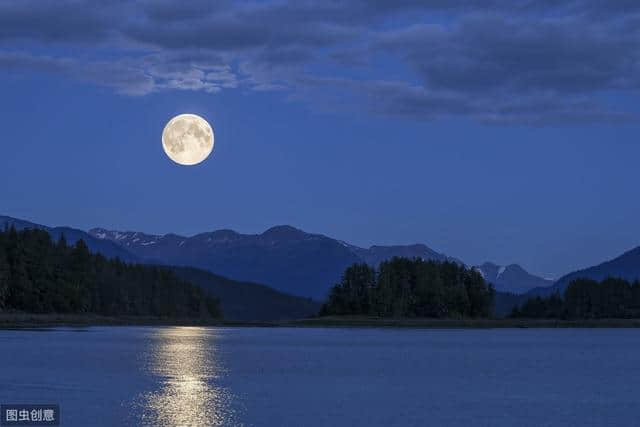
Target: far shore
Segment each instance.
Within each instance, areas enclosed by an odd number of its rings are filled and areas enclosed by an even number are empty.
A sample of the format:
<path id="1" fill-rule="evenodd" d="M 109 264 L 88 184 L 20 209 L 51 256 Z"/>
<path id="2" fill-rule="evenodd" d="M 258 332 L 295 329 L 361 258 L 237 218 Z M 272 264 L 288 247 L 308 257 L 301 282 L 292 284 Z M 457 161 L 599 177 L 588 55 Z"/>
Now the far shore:
<path id="1" fill-rule="evenodd" d="M 221 327 L 339 327 L 414 328 L 449 329 L 535 328 L 640 328 L 640 319 L 584 319 L 574 320 L 552 319 L 514 319 L 510 318 L 492 319 L 444 319 L 422 318 L 381 318 L 358 316 L 334 316 L 282 321 L 239 321 L 212 319 L 181 319 L 135 316 L 127 316 L 115 317 L 90 314 L 39 314 L 13 312 L 9 313 L 0 313 L 0 329 L 31 329 L 55 327 L 125 326 L 198 326 Z"/>
<path id="2" fill-rule="evenodd" d="M 94 314 L 69 314 L 47 313 L 43 314 L 37 313 L 6 312 L 8 313 L 0 313 L 0 329 L 44 328 L 51 327 L 61 327 L 65 326 L 72 327 L 106 326 L 220 326 L 225 324 L 234 325 L 235 322 L 226 322 L 218 319 L 168 318 L 148 316 L 105 316 Z M 244 327 L 245 322 L 241 323 Z"/>
<path id="3" fill-rule="evenodd" d="M 483 319 L 446 319 L 424 318 L 383 318 L 352 316 L 332 316 L 301 320 L 293 322 L 296 326 L 341 327 L 378 327 L 401 328 L 447 328 L 470 329 L 515 328 L 640 328 L 640 319 L 581 319 L 575 320 L 553 319 L 527 319 L 505 318 Z"/>

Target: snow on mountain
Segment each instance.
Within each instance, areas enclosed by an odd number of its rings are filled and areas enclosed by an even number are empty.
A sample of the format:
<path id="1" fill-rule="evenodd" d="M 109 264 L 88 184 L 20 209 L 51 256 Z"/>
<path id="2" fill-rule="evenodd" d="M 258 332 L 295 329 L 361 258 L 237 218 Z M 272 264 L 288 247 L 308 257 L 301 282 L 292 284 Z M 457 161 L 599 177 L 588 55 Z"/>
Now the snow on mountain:
<path id="1" fill-rule="evenodd" d="M 492 283 L 497 291 L 521 294 L 537 287 L 551 286 L 553 281 L 536 276 L 529 273 L 517 264 L 513 264 L 505 266 L 500 266 L 490 262 L 486 262 L 480 266 L 475 267 L 483 276 L 486 281 Z"/>
<path id="2" fill-rule="evenodd" d="M 131 251 L 141 258 L 150 262 L 200 268 L 235 279 L 263 283 L 290 294 L 322 299 L 326 297 L 331 286 L 337 282 L 346 268 L 354 263 L 363 262 L 376 267 L 383 261 L 396 257 L 419 258 L 429 260 L 461 262 L 431 249 L 424 244 L 387 246 L 374 246 L 363 248 L 319 234 L 308 233 L 287 225 L 279 225 L 271 228 L 260 234 L 241 234 L 229 229 L 202 233 L 189 237 L 167 234 L 162 236 L 130 231 L 126 232 L 96 228 L 89 231 L 92 236 L 113 241 Z"/>

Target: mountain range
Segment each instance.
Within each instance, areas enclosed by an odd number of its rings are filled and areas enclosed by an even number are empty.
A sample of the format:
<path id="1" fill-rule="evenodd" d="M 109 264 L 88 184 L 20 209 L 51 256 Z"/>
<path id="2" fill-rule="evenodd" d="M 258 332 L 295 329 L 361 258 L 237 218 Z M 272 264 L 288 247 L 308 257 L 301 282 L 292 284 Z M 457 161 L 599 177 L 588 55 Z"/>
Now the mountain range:
<path id="1" fill-rule="evenodd" d="M 382 262 L 395 257 L 420 258 L 425 260 L 448 261 L 465 264 L 458 259 L 436 251 L 423 244 L 384 246 L 375 245 L 368 248 L 363 248 L 319 234 L 311 234 L 290 226 L 272 227 L 261 234 L 241 234 L 231 230 L 218 230 L 189 237 L 172 234 L 153 235 L 132 231 L 125 232 L 96 228 L 89 231 L 92 237 L 117 243 L 140 259 L 155 263 L 196 267 L 239 280 L 263 283 L 287 293 L 313 298 L 319 300 L 326 298 L 329 287 L 339 280 L 345 268 L 355 263 L 364 263 L 376 267 Z M 551 286 L 554 282 L 531 274 L 516 264 L 501 266 L 488 262 L 474 268 L 500 291 L 520 294 L 537 287 Z"/>
<path id="2" fill-rule="evenodd" d="M 273 227 L 260 234 L 242 234 L 229 229 L 202 233 L 190 237 L 173 234 L 156 235 L 133 231 L 124 232 L 99 228 L 92 229 L 88 232 L 66 227 L 49 227 L 14 218 L 0 216 L 0 225 L 11 224 L 18 228 L 32 227 L 46 229 L 55 240 L 63 234 L 71 244 L 82 238 L 92 251 L 127 261 L 199 269 L 237 281 L 267 285 L 278 292 L 321 301 L 325 299 L 331 286 L 339 280 L 345 268 L 355 263 L 365 263 L 374 266 L 395 256 L 462 263 L 459 259 L 440 253 L 422 244 L 409 245 L 360 247 L 319 234 L 308 233 L 287 225 Z M 531 297 L 549 295 L 555 292 L 563 292 L 570 281 L 578 277 L 585 277 L 600 280 L 609 276 L 621 277 L 630 280 L 640 279 L 640 248 L 636 248 L 610 261 L 569 274 L 554 282 L 531 274 L 516 264 L 502 266 L 488 262 L 475 267 L 499 292 L 504 310 Z"/>
<path id="3" fill-rule="evenodd" d="M 67 227 L 50 227 L 15 218 L 0 216 L 0 225 L 12 224 L 19 229 L 27 227 L 46 229 L 57 240 L 63 233 L 70 244 L 82 238 L 92 251 L 127 261 L 199 268 L 240 281 L 263 283 L 285 293 L 322 300 L 326 298 L 329 288 L 339 280 L 345 268 L 354 263 L 366 263 L 374 267 L 395 256 L 440 261 L 450 261 L 464 264 L 461 260 L 436 251 L 423 244 L 384 246 L 379 245 L 363 248 L 319 234 L 308 233 L 287 225 L 273 227 L 260 234 L 243 234 L 230 230 L 220 230 L 198 234 L 190 237 L 174 234 L 156 235 L 133 231 L 124 232 L 99 228 L 93 228 L 87 232 Z M 530 274 L 516 264 L 504 267 L 489 263 L 476 267 L 499 291 L 521 293 L 533 288 L 552 284 L 546 280 Z"/>
<path id="4" fill-rule="evenodd" d="M 176 275 L 202 288 L 209 294 L 219 298 L 225 320 L 242 321 L 271 321 L 297 319 L 317 314 L 320 309 L 320 303 L 308 299 L 285 294 L 267 286 L 255 283 L 235 281 L 209 272 L 190 268 L 170 267 Z M 46 230 L 56 242 L 63 234 L 68 244 L 73 244 L 82 239 L 87 245 L 91 252 L 99 253 L 109 258 L 118 258 L 127 262 L 144 262 L 140 258 L 119 244 L 107 239 L 95 238 L 88 233 L 80 230 L 67 227 L 50 227 L 19 219 L 4 216 L 0 216 L 0 229 L 12 226 L 18 230 L 28 228 Z"/>
<path id="5" fill-rule="evenodd" d="M 179 266 L 189 266 L 209 271 L 238 280 L 262 283 L 286 293 L 321 300 L 326 299 L 330 287 L 338 281 L 346 268 L 355 263 L 367 263 L 376 267 L 381 261 L 397 256 L 445 261 L 458 261 L 421 244 L 402 246 L 375 246 L 365 249 L 319 234 L 308 233 L 287 225 L 271 228 L 260 234 L 241 234 L 231 230 L 221 230 L 199 234 L 189 237 L 172 234 L 162 235 L 152 235 L 134 231 L 125 232 L 96 228 L 89 230 L 89 234 L 96 239 L 114 242 L 146 262 Z"/>

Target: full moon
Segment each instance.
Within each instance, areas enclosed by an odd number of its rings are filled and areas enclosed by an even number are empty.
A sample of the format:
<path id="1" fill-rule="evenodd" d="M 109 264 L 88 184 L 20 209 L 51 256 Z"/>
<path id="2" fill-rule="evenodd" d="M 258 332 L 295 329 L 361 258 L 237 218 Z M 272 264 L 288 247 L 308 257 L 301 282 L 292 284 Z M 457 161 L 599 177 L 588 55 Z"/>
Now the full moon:
<path id="1" fill-rule="evenodd" d="M 193 114 L 181 114 L 172 118 L 166 125 L 162 134 L 162 143 L 164 151 L 170 159 L 179 164 L 188 166 L 195 165 L 203 161 L 209 156 L 213 149 L 214 143 L 214 133 L 212 128 L 208 122 L 200 116 Z"/>

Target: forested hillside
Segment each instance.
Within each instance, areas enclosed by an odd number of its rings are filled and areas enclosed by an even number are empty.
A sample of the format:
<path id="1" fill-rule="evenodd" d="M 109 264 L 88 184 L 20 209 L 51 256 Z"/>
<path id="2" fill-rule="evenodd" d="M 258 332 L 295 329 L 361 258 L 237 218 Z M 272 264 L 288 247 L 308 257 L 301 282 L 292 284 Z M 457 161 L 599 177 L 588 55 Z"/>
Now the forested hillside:
<path id="1" fill-rule="evenodd" d="M 548 287 L 536 288 L 527 293 L 530 296 L 548 297 L 556 293 L 563 294 L 568 285 L 577 279 L 589 279 L 599 281 L 614 277 L 633 282 L 640 279 L 640 247 L 636 247 L 611 260 L 602 263 L 591 267 L 573 272 L 562 277 L 552 286 Z"/>
<path id="2" fill-rule="evenodd" d="M 235 281 L 203 270 L 185 267 L 172 267 L 171 270 L 179 277 L 202 288 L 205 292 L 218 298 L 222 307 L 225 320 L 244 321 L 272 321 L 300 319 L 316 315 L 322 304 L 308 298 L 299 297 L 283 293 L 264 285 L 248 282 Z"/>
<path id="3" fill-rule="evenodd" d="M 640 281 L 632 283 L 623 279 L 609 278 L 600 282 L 589 279 L 577 279 L 570 282 L 563 295 L 557 293 L 547 297 L 537 297 L 529 299 L 521 306 L 513 310 L 512 317 L 531 318 L 557 318 L 580 319 L 615 318 L 640 318 Z"/>
<path id="4" fill-rule="evenodd" d="M 487 317 L 491 315 L 495 291 L 491 285 L 486 283 L 479 272 L 452 262 L 425 261 L 418 259 L 394 258 L 390 261 L 381 262 L 378 271 L 365 264 L 355 264 L 346 270 L 341 281 L 332 288 L 329 300 L 322 309 L 321 315 L 371 315 L 383 317 L 428 317 L 441 318 L 464 317 Z"/>
<path id="5" fill-rule="evenodd" d="M 16 310 L 38 313 L 56 312 L 61 313 L 92 313 L 106 315 L 137 315 L 182 318 L 203 318 L 222 317 L 218 299 L 207 295 L 199 288 L 179 278 L 169 270 L 152 266 L 130 265 L 117 260 L 109 260 L 99 254 L 92 254 L 82 239 L 70 247 L 62 236 L 58 242 L 53 242 L 47 230 L 27 229 L 18 232 L 14 227 L 0 231 L 0 310 Z"/>

